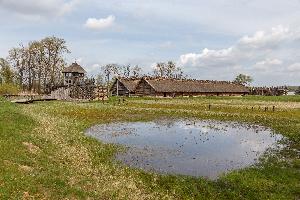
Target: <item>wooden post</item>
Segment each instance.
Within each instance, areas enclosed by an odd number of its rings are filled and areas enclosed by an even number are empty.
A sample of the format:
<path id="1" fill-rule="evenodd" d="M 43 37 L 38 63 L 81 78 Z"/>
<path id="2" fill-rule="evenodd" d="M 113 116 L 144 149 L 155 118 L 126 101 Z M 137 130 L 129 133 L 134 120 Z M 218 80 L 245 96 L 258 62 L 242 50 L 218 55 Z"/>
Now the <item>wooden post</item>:
<path id="1" fill-rule="evenodd" d="M 211 104 L 209 104 L 208 108 L 210 111 L 211 107 Z"/>
<path id="2" fill-rule="evenodd" d="M 273 106 L 272 111 L 275 112 L 275 106 Z"/>
<path id="3" fill-rule="evenodd" d="M 102 102 L 104 105 L 104 87 L 102 85 Z"/>
<path id="4" fill-rule="evenodd" d="M 100 86 L 98 84 L 97 89 L 97 90 L 98 96 L 97 94 L 98 98 L 98 101 L 100 101 Z"/>
<path id="5" fill-rule="evenodd" d="M 117 89 L 117 96 L 119 96 L 119 83 L 117 78 L 116 82 L 117 86 L 116 85 Z"/>

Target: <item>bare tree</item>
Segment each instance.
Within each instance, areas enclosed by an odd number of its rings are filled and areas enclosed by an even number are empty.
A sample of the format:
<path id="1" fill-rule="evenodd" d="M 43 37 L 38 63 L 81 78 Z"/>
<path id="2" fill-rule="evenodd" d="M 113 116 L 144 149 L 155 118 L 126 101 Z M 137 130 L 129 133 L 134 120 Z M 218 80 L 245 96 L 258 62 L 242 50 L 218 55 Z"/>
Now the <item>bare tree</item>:
<path id="1" fill-rule="evenodd" d="M 100 73 L 96 75 L 96 84 L 99 86 L 104 86 L 105 84 L 105 78 L 103 74 L 101 73 Z"/>
<path id="2" fill-rule="evenodd" d="M 48 37 L 42 40 L 41 42 L 45 50 L 45 69 L 49 70 L 49 74 L 50 79 L 49 83 L 51 88 L 52 87 L 56 85 L 56 83 L 61 82 L 60 77 L 61 79 L 61 72 L 63 67 L 65 63 L 63 55 L 66 53 L 70 53 L 66 45 L 66 41 L 64 39 L 58 38 L 54 37 Z M 46 70 L 43 72 L 47 73 Z"/>
<path id="3" fill-rule="evenodd" d="M 17 77 L 17 83 L 19 84 L 20 88 L 23 88 L 23 84 L 25 73 L 25 58 L 24 60 L 25 48 L 22 46 L 18 48 L 14 48 L 10 50 L 9 49 L 9 53 L 8 60 L 13 68 L 15 69 Z"/>
<path id="4" fill-rule="evenodd" d="M 168 77 L 170 78 L 174 76 L 177 69 L 176 68 L 176 64 L 174 62 L 170 61 L 169 61 L 165 64 L 165 68 L 166 72 L 165 71 L 166 77 Z"/>
<path id="5" fill-rule="evenodd" d="M 38 91 L 38 93 L 41 93 L 42 77 L 43 73 L 43 69 L 45 66 L 45 53 L 43 45 L 38 41 L 35 41 L 30 43 L 30 47 L 34 58 L 34 67 L 35 71 L 34 82 L 34 89 Z"/>
<path id="6" fill-rule="evenodd" d="M 142 69 L 137 65 L 133 67 L 132 70 L 132 76 L 135 77 L 140 77 L 142 74 Z"/>
<path id="7" fill-rule="evenodd" d="M 18 82 L 21 88 L 40 92 L 50 90 L 54 87 L 59 85 L 62 81 L 62 70 L 65 65 L 64 54 L 70 52 L 67 47 L 64 39 L 53 37 L 45 38 L 39 41 L 34 41 L 30 42 L 27 46 L 20 45 L 20 47 L 11 49 L 9 53 L 8 59 L 11 64 L 15 70 L 18 78 Z"/>
<path id="8" fill-rule="evenodd" d="M 157 63 L 153 71 L 154 75 L 159 77 L 163 77 L 165 76 L 166 68 L 166 64 L 162 62 L 158 62 L 160 63 Z"/>
<path id="9" fill-rule="evenodd" d="M 118 65 L 116 64 L 108 64 L 104 66 L 103 65 L 102 70 L 104 75 L 106 79 L 107 91 L 107 95 L 109 95 L 110 82 L 112 77 L 118 75 L 120 75 L 120 69 Z"/>
<path id="10" fill-rule="evenodd" d="M 102 70 L 104 75 L 105 75 L 107 83 L 109 83 L 112 77 L 116 75 L 119 75 L 119 68 L 117 64 L 108 64 L 104 66 L 103 65 Z"/>
<path id="11" fill-rule="evenodd" d="M 127 65 L 126 65 L 119 67 L 119 75 L 123 75 L 121 76 L 128 78 L 134 76 L 132 77 L 137 77 L 141 76 L 142 73 L 142 69 L 137 65 L 133 67 L 129 64 Z"/>
<path id="12" fill-rule="evenodd" d="M 158 63 L 157 63 L 154 69 L 154 75 L 159 77 L 176 78 L 181 78 L 183 77 L 183 73 L 182 69 L 176 66 L 175 62 L 171 61 L 166 62 L 168 63 L 162 63 L 164 62 Z"/>
<path id="13" fill-rule="evenodd" d="M 123 76 L 127 78 L 130 77 L 132 68 L 130 64 L 127 65 L 123 66 L 122 65 Z"/>

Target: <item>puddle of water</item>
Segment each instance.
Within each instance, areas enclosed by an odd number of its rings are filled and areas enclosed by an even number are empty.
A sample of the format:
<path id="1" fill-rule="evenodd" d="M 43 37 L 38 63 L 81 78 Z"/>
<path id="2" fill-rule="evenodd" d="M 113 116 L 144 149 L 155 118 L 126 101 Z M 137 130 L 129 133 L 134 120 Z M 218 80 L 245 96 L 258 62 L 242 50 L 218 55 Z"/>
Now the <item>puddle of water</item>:
<path id="1" fill-rule="evenodd" d="M 229 171 L 246 167 L 256 163 L 258 158 L 269 148 L 275 148 L 282 136 L 277 134 L 273 134 L 271 130 L 258 126 L 242 124 L 230 122 L 208 121 L 194 121 L 186 120 L 168 121 L 165 120 L 157 122 L 140 122 L 118 123 L 99 125 L 92 127 L 86 131 L 87 135 L 94 137 L 106 143 L 111 143 L 125 145 L 129 150 L 117 154 L 115 158 L 129 166 L 155 172 L 207 177 L 213 179 L 217 178 L 221 174 Z"/>

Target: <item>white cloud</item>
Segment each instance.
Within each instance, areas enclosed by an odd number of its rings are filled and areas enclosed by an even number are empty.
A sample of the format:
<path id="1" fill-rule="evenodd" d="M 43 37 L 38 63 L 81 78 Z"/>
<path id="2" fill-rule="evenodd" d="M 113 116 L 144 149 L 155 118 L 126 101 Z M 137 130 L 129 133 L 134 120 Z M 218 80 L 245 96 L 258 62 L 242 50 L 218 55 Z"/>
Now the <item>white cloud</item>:
<path id="1" fill-rule="evenodd" d="M 281 65 L 282 63 L 282 61 L 278 59 L 272 59 L 266 58 L 268 59 L 255 63 L 258 65 L 270 65 L 268 66 L 272 65 L 270 66 L 275 65 Z"/>
<path id="2" fill-rule="evenodd" d="M 279 66 L 283 64 L 283 61 L 282 61 L 278 59 L 271 59 L 267 58 L 267 59 L 257 62 L 254 66 L 254 70 L 255 69 L 266 71 L 272 70 L 274 67 Z"/>
<path id="3" fill-rule="evenodd" d="M 35 17 L 37 18 L 53 16 L 61 16 L 72 11 L 74 8 L 79 2 L 79 0 L 71 0 L 67 1 L 63 0 L 21 0 L 23 1 L 17 0 L 0 0 L 0 8 L 7 10 L 12 11 L 17 14 L 28 17 Z"/>
<path id="4" fill-rule="evenodd" d="M 270 32 L 261 31 L 257 31 L 253 36 L 246 36 L 242 37 L 238 43 L 241 47 L 252 48 L 250 49 L 267 48 L 273 48 L 279 45 L 283 42 L 290 41 L 298 38 L 300 36 L 296 34 L 298 33 L 292 31 L 288 28 L 284 27 L 280 24 L 279 26 L 272 28 Z"/>
<path id="5" fill-rule="evenodd" d="M 111 15 L 110 15 L 106 18 L 102 18 L 98 19 L 94 18 L 90 18 L 86 21 L 85 26 L 86 27 L 90 29 L 99 30 L 100 30 L 111 27 L 115 22 L 115 16 Z"/>
<path id="6" fill-rule="evenodd" d="M 203 66 L 219 66 L 220 62 L 224 65 L 234 64 L 235 47 L 230 47 L 226 49 L 216 50 L 210 50 L 206 48 L 202 50 L 203 51 L 199 54 L 194 53 L 190 53 L 183 55 L 180 56 L 180 63 L 183 65 L 187 65 L 198 66 L 202 67 Z"/>
<path id="7" fill-rule="evenodd" d="M 300 63 L 295 63 L 289 66 L 288 65 L 288 69 L 287 67 L 288 71 L 293 72 L 300 72 Z"/>
<path id="8" fill-rule="evenodd" d="M 298 29 L 290 29 L 282 26 L 278 26 L 268 31 L 257 31 L 251 36 L 244 36 L 239 39 L 230 47 L 221 49 L 211 49 L 205 48 L 199 53 L 189 53 L 181 55 L 178 62 L 185 70 L 191 74 L 199 74 L 200 78 L 204 77 L 207 79 L 214 79 L 215 77 L 219 79 L 232 80 L 236 74 L 241 73 L 253 75 L 256 84 L 259 83 L 266 83 L 270 85 L 275 82 L 287 83 L 295 80 L 286 77 L 296 77 L 300 71 L 300 59 L 298 55 L 300 42 L 300 35 Z"/>
<path id="9" fill-rule="evenodd" d="M 295 30 L 293 31 L 289 29 L 282 26 L 279 26 L 272 28 L 270 32 L 260 31 L 256 32 L 253 36 L 245 36 L 240 39 L 231 47 L 218 50 L 210 50 L 206 48 L 200 53 L 190 53 L 181 55 L 179 59 L 179 63 L 184 66 L 203 67 L 228 67 L 236 65 L 256 63 L 258 65 L 263 65 L 278 64 L 282 62 L 278 59 L 268 60 L 267 57 L 271 56 L 276 53 L 277 48 L 291 48 L 288 46 L 300 38 L 300 34 Z"/>
<path id="10" fill-rule="evenodd" d="M 183 3 L 179 0 L 150 0 L 126 0 L 120 1 L 116 0 L 104 1 L 99 1 L 93 0 L 98 8 L 104 7 L 118 13 L 123 13 L 131 16 L 143 23 L 149 23 L 147 22 L 163 24 L 164 22 L 179 23 L 178 26 L 184 26 L 188 24 L 192 25 L 194 30 L 198 30 L 210 33 L 222 33 L 239 35 L 253 32 L 257 30 L 262 30 L 280 24 L 288 25 L 292 27 L 298 25 L 299 25 L 299 14 L 300 4 L 299 0 L 291 0 L 287 1 L 281 0 L 249 0 L 212 0 L 208 1 L 200 0 L 187 0 Z"/>

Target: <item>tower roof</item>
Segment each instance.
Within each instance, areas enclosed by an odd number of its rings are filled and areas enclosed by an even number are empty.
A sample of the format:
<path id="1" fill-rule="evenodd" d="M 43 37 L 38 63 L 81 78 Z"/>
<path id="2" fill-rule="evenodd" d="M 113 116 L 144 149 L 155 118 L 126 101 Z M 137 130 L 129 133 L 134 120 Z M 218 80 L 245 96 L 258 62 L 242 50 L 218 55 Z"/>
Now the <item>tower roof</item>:
<path id="1" fill-rule="evenodd" d="M 85 74 L 86 72 L 80 65 L 75 62 L 76 63 L 72 63 L 70 66 L 63 69 L 62 73 L 73 73 L 71 72 L 83 73 Z"/>

